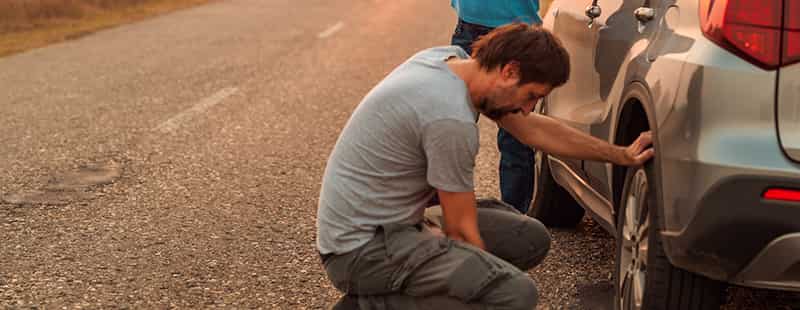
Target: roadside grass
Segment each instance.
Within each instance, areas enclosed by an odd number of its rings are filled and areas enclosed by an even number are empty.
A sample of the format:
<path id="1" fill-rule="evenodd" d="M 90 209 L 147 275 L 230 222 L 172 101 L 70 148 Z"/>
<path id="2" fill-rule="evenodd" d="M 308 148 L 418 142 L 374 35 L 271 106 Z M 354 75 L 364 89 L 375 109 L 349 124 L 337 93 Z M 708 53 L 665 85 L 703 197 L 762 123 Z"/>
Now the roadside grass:
<path id="1" fill-rule="evenodd" d="M 0 0 L 0 57 L 40 47 L 57 42 L 73 39 L 104 29 L 119 25 L 137 21 L 157 15 L 209 2 L 215 0 Z"/>

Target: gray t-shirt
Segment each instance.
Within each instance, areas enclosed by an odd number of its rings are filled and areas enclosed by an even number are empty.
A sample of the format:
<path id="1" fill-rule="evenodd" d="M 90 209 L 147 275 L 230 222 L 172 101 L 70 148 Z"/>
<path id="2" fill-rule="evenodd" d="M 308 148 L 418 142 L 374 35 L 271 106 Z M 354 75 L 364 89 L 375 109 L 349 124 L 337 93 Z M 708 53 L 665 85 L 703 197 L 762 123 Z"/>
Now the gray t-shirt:
<path id="1" fill-rule="evenodd" d="M 317 223 L 317 247 L 322 254 L 342 254 L 361 246 L 370 240 L 378 226 L 391 223 L 405 223 L 414 224 L 422 221 L 423 211 L 437 189 L 452 192 L 469 192 L 474 190 L 473 175 L 475 160 L 479 148 L 478 113 L 472 105 L 465 83 L 450 70 L 445 60 L 451 57 L 469 58 L 460 47 L 447 46 L 428 49 L 418 53 L 397 68 L 367 94 L 351 116 L 340 136 L 327 163 L 320 193 Z"/>

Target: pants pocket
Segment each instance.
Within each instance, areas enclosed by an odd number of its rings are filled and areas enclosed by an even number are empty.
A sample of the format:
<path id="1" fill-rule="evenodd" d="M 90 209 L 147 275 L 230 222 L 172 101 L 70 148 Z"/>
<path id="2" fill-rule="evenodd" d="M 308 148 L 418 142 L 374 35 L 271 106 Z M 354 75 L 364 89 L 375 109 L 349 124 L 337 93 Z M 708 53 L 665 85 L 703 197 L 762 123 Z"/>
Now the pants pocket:
<path id="1" fill-rule="evenodd" d="M 392 265 L 388 258 L 385 246 L 381 243 L 373 248 L 366 248 L 367 251 L 360 257 L 356 263 L 356 267 L 352 275 L 355 281 L 351 281 L 352 285 L 352 293 L 359 295 L 380 295 L 395 292 L 390 286 L 392 270 Z"/>
<path id="2" fill-rule="evenodd" d="M 474 254 L 464 261 L 453 273 L 449 281 L 450 295 L 458 298 L 466 302 L 472 302 L 480 298 L 497 283 L 510 278 L 517 274 L 522 273 L 517 268 L 502 260 L 486 252 L 475 249 L 467 249 L 474 253 Z M 465 247 L 463 245 L 457 244 L 453 246 Z"/>
<path id="3" fill-rule="evenodd" d="M 397 291 L 403 288 L 408 277 L 424 264 L 429 261 L 443 254 L 448 252 L 453 242 L 446 238 L 421 231 L 415 225 L 397 230 L 388 230 L 386 243 L 388 254 L 399 266 L 391 275 L 391 289 Z"/>

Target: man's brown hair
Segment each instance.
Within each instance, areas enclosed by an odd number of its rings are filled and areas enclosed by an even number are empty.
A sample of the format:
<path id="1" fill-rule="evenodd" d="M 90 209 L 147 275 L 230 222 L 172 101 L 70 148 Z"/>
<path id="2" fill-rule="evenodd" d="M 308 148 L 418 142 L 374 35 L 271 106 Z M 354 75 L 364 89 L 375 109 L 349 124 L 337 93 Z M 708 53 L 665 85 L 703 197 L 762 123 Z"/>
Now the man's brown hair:
<path id="1" fill-rule="evenodd" d="M 557 88 L 566 83 L 569 78 L 570 70 L 569 56 L 559 40 L 550 31 L 538 26 L 532 26 L 522 23 L 513 23 L 495 29 L 472 44 L 473 52 L 472 57 L 477 60 L 481 68 L 490 71 L 500 68 L 513 61 L 518 62 L 520 66 L 520 85 L 532 82 L 545 83 Z"/>

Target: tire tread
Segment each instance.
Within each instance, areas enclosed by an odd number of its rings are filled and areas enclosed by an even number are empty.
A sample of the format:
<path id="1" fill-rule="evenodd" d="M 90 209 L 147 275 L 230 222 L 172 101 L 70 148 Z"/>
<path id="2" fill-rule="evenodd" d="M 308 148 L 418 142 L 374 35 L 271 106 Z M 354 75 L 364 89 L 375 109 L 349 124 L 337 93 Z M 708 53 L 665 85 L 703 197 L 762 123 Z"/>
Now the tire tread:
<path id="1" fill-rule="evenodd" d="M 701 276 L 673 266 L 669 261 L 663 248 L 663 243 L 657 229 L 650 231 L 650 255 L 648 264 L 646 288 L 643 309 L 674 310 L 702 310 L 719 309 L 721 304 L 725 287 L 723 283 Z M 652 209 L 650 215 L 651 227 L 658 227 L 654 223 L 658 223 L 658 217 L 657 210 Z M 653 175 L 648 172 L 648 179 Z M 650 206 L 655 204 L 651 199 Z M 626 182 L 631 177 L 627 176 Z M 620 213 L 625 212 L 620 209 Z"/>

